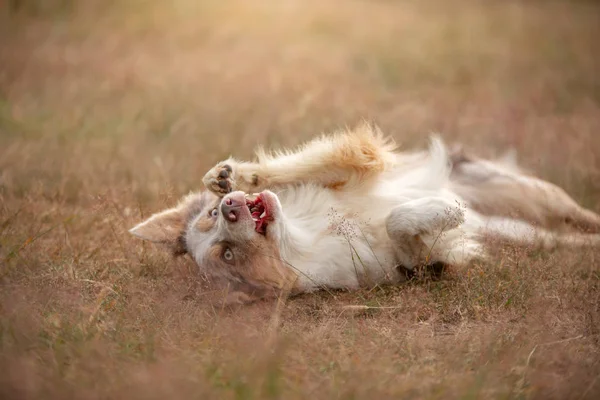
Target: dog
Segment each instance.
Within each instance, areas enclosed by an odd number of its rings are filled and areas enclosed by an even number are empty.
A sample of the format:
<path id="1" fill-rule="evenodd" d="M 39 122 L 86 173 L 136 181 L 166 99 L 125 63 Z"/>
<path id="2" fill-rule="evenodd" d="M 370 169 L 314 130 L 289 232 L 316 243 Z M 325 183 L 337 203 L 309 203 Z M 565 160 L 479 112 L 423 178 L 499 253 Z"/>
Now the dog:
<path id="1" fill-rule="evenodd" d="M 561 245 L 579 247 L 600 245 L 600 216 L 580 206 L 560 188 L 525 172 L 510 157 L 496 160 L 479 159 L 460 150 L 448 151 L 441 139 L 433 135 L 427 151 L 400 152 L 392 139 L 384 136 L 377 127 L 364 124 L 357 128 L 319 137 L 295 150 L 268 153 L 259 148 L 256 162 L 244 162 L 231 158 L 217 164 L 202 178 L 207 190 L 188 195 L 175 207 L 155 214 L 129 231 L 137 237 L 165 245 L 175 254 L 189 254 L 206 275 L 229 284 L 236 301 L 249 302 L 262 298 L 315 291 L 319 289 L 354 289 L 367 285 L 401 282 L 406 279 L 403 270 L 412 270 L 421 265 L 452 265 L 460 270 L 476 260 L 488 257 L 485 244 L 490 237 L 523 245 L 535 245 L 546 249 Z"/>

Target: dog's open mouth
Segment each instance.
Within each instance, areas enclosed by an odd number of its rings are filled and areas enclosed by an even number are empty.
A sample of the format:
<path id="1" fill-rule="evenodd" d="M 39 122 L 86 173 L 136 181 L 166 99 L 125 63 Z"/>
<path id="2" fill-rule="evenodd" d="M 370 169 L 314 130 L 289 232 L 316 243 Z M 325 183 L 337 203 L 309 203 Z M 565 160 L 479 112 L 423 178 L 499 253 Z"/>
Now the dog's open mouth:
<path id="1" fill-rule="evenodd" d="M 269 222 L 272 221 L 272 217 L 270 216 L 269 211 L 265 202 L 264 202 L 261 194 L 258 194 L 254 200 L 249 196 L 246 196 L 246 204 L 249 209 L 253 219 L 255 223 L 255 229 L 258 234 L 266 235 L 266 230 Z"/>

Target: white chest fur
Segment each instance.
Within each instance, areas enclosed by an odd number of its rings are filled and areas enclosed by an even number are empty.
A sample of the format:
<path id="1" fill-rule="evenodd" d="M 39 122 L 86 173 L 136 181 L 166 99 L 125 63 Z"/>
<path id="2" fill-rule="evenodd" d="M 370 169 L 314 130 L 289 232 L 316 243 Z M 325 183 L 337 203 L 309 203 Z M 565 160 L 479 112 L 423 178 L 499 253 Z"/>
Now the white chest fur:
<path id="1" fill-rule="evenodd" d="M 334 191 L 313 185 L 302 185 L 283 188 L 277 191 L 285 215 L 280 234 L 280 249 L 282 257 L 289 267 L 295 270 L 299 276 L 299 282 L 304 290 L 316 289 L 323 285 L 328 287 L 351 288 L 358 287 L 361 282 L 372 283 L 398 280 L 398 274 L 395 269 L 396 261 L 393 248 L 383 226 L 383 221 L 389 212 L 389 206 L 375 211 L 368 206 L 368 199 L 362 198 L 363 202 L 357 200 L 351 193 Z"/>

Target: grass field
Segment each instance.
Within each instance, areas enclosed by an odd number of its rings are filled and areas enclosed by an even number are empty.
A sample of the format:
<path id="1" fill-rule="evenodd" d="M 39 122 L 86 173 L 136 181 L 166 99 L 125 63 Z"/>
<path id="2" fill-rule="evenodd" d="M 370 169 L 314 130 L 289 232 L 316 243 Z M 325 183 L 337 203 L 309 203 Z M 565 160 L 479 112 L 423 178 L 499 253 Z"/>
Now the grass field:
<path id="1" fill-rule="evenodd" d="M 405 146 L 422 146 L 430 132 L 439 132 L 449 143 L 460 142 L 486 156 L 516 147 L 522 164 L 561 186 L 585 206 L 600 212 L 600 4 L 583 1 L 358 1 L 200 1 L 0 0 L 0 399 L 253 399 L 257 398 L 424 399 L 591 399 L 600 397 L 600 250 L 543 252 L 498 248 L 492 261 L 468 271 L 452 271 L 440 281 L 423 278 L 395 288 L 317 294 L 234 309 L 220 307 L 221 294 L 198 276 L 192 262 L 185 258 L 172 259 L 161 249 L 134 239 L 126 231 L 148 214 L 170 205 L 187 192 L 201 188 L 201 176 L 213 165 L 230 154 L 247 159 L 254 145 L 294 145 L 317 134 L 371 119 Z"/>

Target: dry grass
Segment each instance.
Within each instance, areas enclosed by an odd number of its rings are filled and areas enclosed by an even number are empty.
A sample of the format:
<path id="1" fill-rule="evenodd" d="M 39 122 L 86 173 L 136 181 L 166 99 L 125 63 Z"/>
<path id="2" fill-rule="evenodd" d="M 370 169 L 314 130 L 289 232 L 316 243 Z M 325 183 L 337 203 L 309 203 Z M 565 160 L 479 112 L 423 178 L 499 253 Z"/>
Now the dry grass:
<path id="1" fill-rule="evenodd" d="M 185 259 L 173 260 L 154 247 L 130 237 L 126 231 L 143 216 L 175 202 L 178 197 L 200 186 L 200 178 L 209 167 L 230 153 L 247 158 L 255 144 L 292 145 L 321 132 L 369 118 L 406 145 L 423 143 L 427 132 L 438 131 L 450 141 L 462 141 L 486 156 L 514 145 L 524 164 L 564 187 L 581 203 L 600 212 L 600 63 L 596 46 L 600 32 L 600 6 L 585 1 L 253 1 L 138 1 L 0 0 L 0 282 L 0 397 L 17 399 L 50 398 L 345 398 L 498 398 L 591 399 L 600 396 L 600 252 L 498 250 L 493 262 L 436 281 L 425 277 L 400 287 L 302 296 L 279 304 L 263 303 L 240 309 L 222 309 L 218 294 L 195 275 L 192 263 Z"/>

